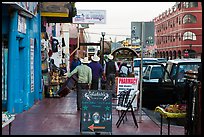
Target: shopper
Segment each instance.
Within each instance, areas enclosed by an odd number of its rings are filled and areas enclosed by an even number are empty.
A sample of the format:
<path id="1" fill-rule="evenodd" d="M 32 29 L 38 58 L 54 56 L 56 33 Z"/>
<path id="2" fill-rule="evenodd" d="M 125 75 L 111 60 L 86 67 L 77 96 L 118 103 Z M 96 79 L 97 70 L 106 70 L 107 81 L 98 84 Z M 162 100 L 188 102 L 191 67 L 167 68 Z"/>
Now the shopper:
<path id="1" fill-rule="evenodd" d="M 110 54 L 106 57 L 108 57 L 108 61 L 104 66 L 104 72 L 106 80 L 106 89 L 108 90 L 112 90 L 113 96 L 115 96 L 115 78 L 118 74 L 119 69 L 117 63 L 114 61 L 113 60 L 114 56 L 113 58 L 113 55 Z"/>
<path id="2" fill-rule="evenodd" d="M 119 77 L 127 77 L 130 73 L 129 66 L 128 68 L 127 62 L 124 62 L 120 65 L 119 70 Z"/>
<path id="3" fill-rule="evenodd" d="M 92 71 L 90 67 L 88 66 L 89 60 L 88 62 L 88 57 L 86 57 L 82 60 L 82 64 L 76 67 L 72 72 L 68 74 L 68 77 L 71 77 L 73 74 L 78 73 L 77 91 L 77 110 L 80 110 L 81 108 L 82 94 L 81 90 L 86 90 L 90 89 L 92 81 Z"/>
<path id="4" fill-rule="evenodd" d="M 81 65 L 81 61 L 79 59 L 77 55 L 75 55 L 73 61 L 71 63 L 70 68 L 70 72 L 71 72 L 79 65 Z"/>
<path id="5" fill-rule="evenodd" d="M 94 56 L 91 56 L 92 61 L 87 65 L 92 69 L 92 80 L 91 89 L 94 90 L 98 90 L 99 80 L 101 78 L 102 78 L 103 71 L 103 67 L 102 66 L 99 62 L 100 58 L 95 54 Z"/>

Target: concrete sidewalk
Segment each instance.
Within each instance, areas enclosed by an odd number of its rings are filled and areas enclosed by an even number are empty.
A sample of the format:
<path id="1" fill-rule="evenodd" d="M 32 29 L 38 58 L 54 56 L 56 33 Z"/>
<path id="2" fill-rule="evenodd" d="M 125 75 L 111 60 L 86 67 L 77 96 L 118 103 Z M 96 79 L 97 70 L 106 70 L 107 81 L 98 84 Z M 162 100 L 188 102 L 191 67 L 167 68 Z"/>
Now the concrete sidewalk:
<path id="1" fill-rule="evenodd" d="M 73 91 L 65 97 L 61 98 L 43 98 L 43 100 L 36 103 L 31 109 L 20 114 L 17 114 L 11 128 L 11 135 L 80 135 L 80 111 L 77 111 L 76 106 L 76 93 L 77 92 Z M 134 124 L 133 119 L 130 113 L 128 113 L 128 120 L 121 124 L 118 129 L 115 125 L 118 119 L 118 114 L 113 105 L 112 114 L 112 135 L 160 135 L 160 126 L 157 122 L 153 121 L 147 116 L 145 112 L 142 113 L 142 120 L 139 124 L 139 116 L 138 112 L 135 112 L 136 120 L 137 118 L 139 129 Z M 170 135 L 184 135 L 184 126 L 179 126 L 171 125 L 170 130 L 171 128 Z M 2 135 L 8 135 L 8 126 L 2 129 Z M 163 135 L 167 135 L 167 126 L 165 123 L 163 126 Z"/>

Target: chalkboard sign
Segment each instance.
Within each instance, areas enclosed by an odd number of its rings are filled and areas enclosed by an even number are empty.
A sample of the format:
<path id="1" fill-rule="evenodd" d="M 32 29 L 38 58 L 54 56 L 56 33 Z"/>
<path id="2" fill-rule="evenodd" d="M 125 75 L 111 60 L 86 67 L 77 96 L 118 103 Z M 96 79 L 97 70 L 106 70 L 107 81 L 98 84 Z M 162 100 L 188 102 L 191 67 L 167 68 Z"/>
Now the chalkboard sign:
<path id="1" fill-rule="evenodd" d="M 82 133 L 88 132 L 95 133 L 107 132 L 111 133 L 112 131 L 112 96 L 110 91 L 106 90 L 82 90 L 82 107 L 81 112 L 80 131 Z"/>

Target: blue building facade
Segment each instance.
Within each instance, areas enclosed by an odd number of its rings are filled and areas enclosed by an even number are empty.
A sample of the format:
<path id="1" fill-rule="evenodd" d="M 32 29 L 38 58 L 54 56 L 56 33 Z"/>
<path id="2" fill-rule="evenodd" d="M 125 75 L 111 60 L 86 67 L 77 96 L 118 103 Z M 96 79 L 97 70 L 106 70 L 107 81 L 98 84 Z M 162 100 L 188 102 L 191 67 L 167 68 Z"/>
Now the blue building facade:
<path id="1" fill-rule="evenodd" d="M 12 114 L 20 113 L 31 108 L 35 102 L 42 99 L 42 86 L 41 55 L 41 18 L 40 13 L 38 7 L 38 2 L 2 2 L 2 57 L 8 57 L 1 60 L 3 60 L 2 66 L 4 73 L 2 71 L 2 96 L 2 108 Z"/>

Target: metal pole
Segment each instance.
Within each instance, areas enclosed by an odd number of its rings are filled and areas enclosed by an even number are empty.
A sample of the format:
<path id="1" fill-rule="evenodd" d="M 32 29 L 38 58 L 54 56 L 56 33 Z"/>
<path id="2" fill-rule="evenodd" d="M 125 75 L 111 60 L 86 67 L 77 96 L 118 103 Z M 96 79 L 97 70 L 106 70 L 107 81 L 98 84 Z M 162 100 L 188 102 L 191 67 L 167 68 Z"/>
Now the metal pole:
<path id="1" fill-rule="evenodd" d="M 102 57 L 101 55 L 102 59 L 102 67 L 104 67 L 104 40 L 105 32 L 101 32 L 102 36 Z"/>
<path id="2" fill-rule="evenodd" d="M 142 82 L 143 78 L 142 80 L 143 74 L 143 53 L 144 39 L 144 35 L 143 37 L 144 31 L 144 22 L 142 22 L 142 26 L 141 37 L 142 41 L 141 42 L 141 56 L 140 71 L 140 79 L 139 77 L 140 81 L 140 102 L 139 111 L 140 115 L 139 118 L 139 122 L 142 122 Z"/>

